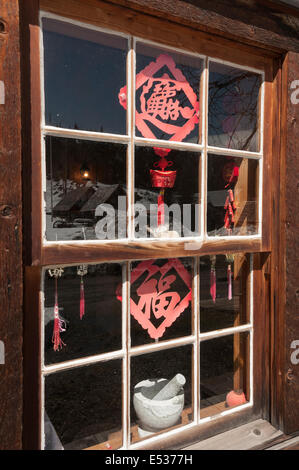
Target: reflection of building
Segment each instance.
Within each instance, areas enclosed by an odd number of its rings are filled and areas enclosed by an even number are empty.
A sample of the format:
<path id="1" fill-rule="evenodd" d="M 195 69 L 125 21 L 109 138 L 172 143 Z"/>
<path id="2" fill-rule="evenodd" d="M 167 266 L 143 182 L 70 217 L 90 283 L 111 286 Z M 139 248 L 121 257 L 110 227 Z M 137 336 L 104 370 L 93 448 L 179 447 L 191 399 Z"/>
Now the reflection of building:
<path id="1" fill-rule="evenodd" d="M 83 186 L 85 187 L 80 187 L 67 193 L 53 209 L 52 215 L 55 217 L 60 217 L 72 220 L 80 215 L 80 211 L 94 193 L 94 188 L 87 186 Z"/>
<path id="2" fill-rule="evenodd" d="M 117 197 L 124 194 L 119 184 L 111 185 L 106 185 L 99 183 L 95 186 L 88 185 L 69 191 L 54 207 L 52 213 L 53 217 L 60 217 L 69 220 L 74 220 L 78 218 L 89 219 L 95 219 L 95 211 L 98 206 L 105 203 L 110 204 L 116 207 L 117 203 Z"/>

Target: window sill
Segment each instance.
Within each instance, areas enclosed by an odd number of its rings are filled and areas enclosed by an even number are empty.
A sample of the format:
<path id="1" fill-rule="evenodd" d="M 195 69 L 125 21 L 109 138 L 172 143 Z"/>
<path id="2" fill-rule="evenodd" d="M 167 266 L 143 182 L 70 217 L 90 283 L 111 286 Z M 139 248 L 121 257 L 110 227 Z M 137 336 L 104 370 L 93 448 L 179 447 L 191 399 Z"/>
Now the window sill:
<path id="1" fill-rule="evenodd" d="M 262 419 L 259 419 L 225 432 L 183 448 L 182 450 L 192 451 L 197 450 L 252 450 L 257 448 L 261 449 L 266 447 L 266 445 L 283 435 L 283 433 L 275 428 L 267 421 Z"/>

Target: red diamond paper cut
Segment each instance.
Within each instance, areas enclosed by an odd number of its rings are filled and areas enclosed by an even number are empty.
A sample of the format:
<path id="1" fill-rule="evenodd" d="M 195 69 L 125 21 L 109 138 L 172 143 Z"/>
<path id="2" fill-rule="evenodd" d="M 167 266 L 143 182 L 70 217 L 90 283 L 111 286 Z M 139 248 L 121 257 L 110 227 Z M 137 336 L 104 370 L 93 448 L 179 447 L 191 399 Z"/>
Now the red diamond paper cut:
<path id="1" fill-rule="evenodd" d="M 149 260 L 141 262 L 135 267 L 131 274 L 131 286 L 142 276 L 147 273 L 146 278 L 136 290 L 137 295 L 139 299 L 137 304 L 131 297 L 130 304 L 131 314 L 148 333 L 151 338 L 156 339 L 161 338 L 165 332 L 166 328 L 170 327 L 180 315 L 185 311 L 192 299 L 191 284 L 191 275 L 183 265 L 179 259 L 169 259 L 162 267 L 155 264 L 155 260 Z M 170 290 L 172 285 L 177 279 L 176 274 L 169 274 L 173 269 L 186 285 L 188 292 L 182 299 L 178 293 Z M 156 319 L 164 319 L 158 327 L 154 326 L 150 319 L 152 313 Z M 117 299 L 122 300 L 120 287 L 117 294 Z M 159 279 L 156 278 L 158 273 Z"/>
<path id="2" fill-rule="evenodd" d="M 196 95 L 191 86 L 180 69 L 177 68 L 173 59 L 168 54 L 161 54 L 156 60 L 152 62 L 136 75 L 136 91 L 143 87 L 141 92 L 140 101 L 140 108 L 141 112 L 136 111 L 136 126 L 144 138 L 149 138 L 156 139 L 156 137 L 145 121 L 149 122 L 162 131 L 171 136 L 169 141 L 182 141 L 194 128 L 199 121 L 199 102 Z M 118 96 L 120 104 L 126 109 L 127 107 L 127 88 L 125 85 L 120 91 Z M 177 94 L 183 91 L 192 107 L 188 106 L 183 107 L 177 98 Z M 160 78 L 154 77 L 157 72 L 166 66 L 173 77 L 165 72 Z M 183 125 L 169 124 L 169 119 L 173 122 L 177 121 L 179 117 L 183 117 L 185 121 Z M 146 97 L 150 92 L 150 97 Z"/>

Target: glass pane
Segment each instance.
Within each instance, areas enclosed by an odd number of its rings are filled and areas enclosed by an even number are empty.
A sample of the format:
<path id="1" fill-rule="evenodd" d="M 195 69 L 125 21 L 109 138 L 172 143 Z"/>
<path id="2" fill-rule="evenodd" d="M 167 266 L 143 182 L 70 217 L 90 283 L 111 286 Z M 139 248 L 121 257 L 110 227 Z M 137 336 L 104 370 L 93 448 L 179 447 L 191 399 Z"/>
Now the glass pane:
<path id="1" fill-rule="evenodd" d="M 101 264 L 99 265 L 86 265 L 75 267 L 65 267 L 56 282 L 55 274 L 52 278 L 47 269 L 45 273 L 44 288 L 44 342 L 45 364 L 51 364 L 121 349 L 122 345 L 121 333 L 122 329 L 122 304 L 116 291 L 122 283 L 122 266 L 117 264 Z M 62 329 L 66 331 L 60 331 L 61 348 L 56 349 L 55 333 L 57 329 L 55 323 L 55 307 L 56 303 L 58 308 L 58 315 L 62 322 Z M 50 270 L 52 276 L 54 270 Z"/>
<path id="2" fill-rule="evenodd" d="M 86 140 L 59 138 L 46 136 L 46 191 L 45 195 L 46 211 L 46 239 L 50 241 L 67 240 L 113 239 L 126 237 L 126 145 L 94 142 Z"/>
<path id="3" fill-rule="evenodd" d="M 148 138 L 199 143 L 201 138 L 202 117 L 200 111 L 200 87 L 203 61 L 196 57 L 138 43 L 137 47 L 136 81 L 136 135 Z"/>
<path id="4" fill-rule="evenodd" d="M 192 294 L 193 258 L 182 258 L 178 259 L 150 260 L 131 263 L 131 340 L 132 346 L 140 345 L 160 340 L 167 340 L 192 334 L 193 327 L 192 316 Z"/>
<path id="5" fill-rule="evenodd" d="M 218 414 L 230 408 L 242 405 L 249 401 L 250 376 L 249 378 L 249 333 L 240 333 L 201 342 L 200 347 L 200 394 L 201 398 L 200 405 L 201 410 L 200 414 L 201 418 Z"/>
<path id="6" fill-rule="evenodd" d="M 192 362 L 193 346 L 185 346 L 174 349 L 166 350 L 131 358 L 131 442 L 135 442 L 145 438 L 150 437 L 157 433 L 168 431 L 176 426 L 185 425 L 193 421 L 192 384 Z"/>
<path id="7" fill-rule="evenodd" d="M 200 332 L 206 332 L 241 325 L 249 322 L 250 278 L 250 257 L 243 254 L 232 254 L 227 256 L 223 255 L 205 256 L 200 258 Z"/>
<path id="8" fill-rule="evenodd" d="M 59 127 L 109 133 L 126 134 L 126 111 L 119 103 L 118 94 L 120 89 L 126 82 L 126 60 L 128 43 L 126 39 L 97 31 L 73 25 L 69 23 L 50 19 L 43 19 L 44 41 L 45 106 L 45 120 L 47 125 Z"/>
<path id="9" fill-rule="evenodd" d="M 171 150 L 165 158 L 156 154 L 153 148 L 145 147 L 136 147 L 135 154 L 135 238 L 170 238 L 194 236 L 198 236 L 200 231 L 200 153 Z M 167 164 L 169 169 L 165 170 Z"/>
<path id="10" fill-rule="evenodd" d="M 208 159 L 207 229 L 209 236 L 248 235 L 258 234 L 259 228 L 258 199 L 259 177 L 259 164 L 257 160 L 236 157 L 236 158 L 221 156 L 210 155 Z"/>
<path id="11" fill-rule="evenodd" d="M 260 150 L 260 104 L 259 99 L 262 80 L 261 75 L 245 70 L 210 61 L 209 70 L 209 97 L 208 130 L 209 134 L 208 141 L 209 145 L 213 146 L 243 150 L 255 151 L 256 152 Z"/>
<path id="12" fill-rule="evenodd" d="M 55 373 L 45 377 L 45 414 L 44 418 L 45 430 L 45 450 L 75 450 L 91 448 L 99 450 L 117 449 L 122 446 L 122 360 L 114 360 L 107 362 Z"/>

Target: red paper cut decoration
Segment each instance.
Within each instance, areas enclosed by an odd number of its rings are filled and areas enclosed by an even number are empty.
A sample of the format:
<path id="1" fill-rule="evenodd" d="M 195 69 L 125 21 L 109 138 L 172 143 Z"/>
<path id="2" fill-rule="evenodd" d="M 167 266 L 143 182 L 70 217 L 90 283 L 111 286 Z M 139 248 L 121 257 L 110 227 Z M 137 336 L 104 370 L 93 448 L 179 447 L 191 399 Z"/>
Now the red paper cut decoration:
<path id="1" fill-rule="evenodd" d="M 139 300 L 137 304 L 131 297 L 130 304 L 131 314 L 148 333 L 151 338 L 156 339 L 161 338 L 165 332 L 166 328 L 172 325 L 177 318 L 185 311 L 192 299 L 191 284 L 191 275 L 183 265 L 179 259 L 168 259 L 162 267 L 155 264 L 155 260 L 148 260 L 139 263 L 131 273 L 131 286 L 145 273 L 148 274 L 140 286 L 136 290 Z M 188 292 L 182 300 L 177 292 L 169 290 L 177 278 L 174 274 L 167 275 L 173 268 L 184 282 L 188 289 Z M 163 322 L 157 327 L 154 326 L 150 319 L 152 313 L 156 319 L 164 318 Z M 121 287 L 119 287 L 117 293 L 117 298 L 122 301 L 121 292 Z M 158 273 L 159 279 L 156 278 Z"/>
<path id="2" fill-rule="evenodd" d="M 166 54 L 161 54 L 156 60 L 152 62 L 136 75 L 136 91 L 142 87 L 140 99 L 140 106 L 141 112 L 136 111 L 136 126 L 144 138 L 149 138 L 156 139 L 156 137 L 146 122 L 149 122 L 162 131 L 171 136 L 169 140 L 182 141 L 194 128 L 199 121 L 199 102 L 196 94 L 180 69 L 178 69 L 172 57 Z M 119 91 L 119 102 L 126 110 L 127 106 L 127 87 L 125 86 Z M 176 97 L 182 90 L 192 106 L 187 106 L 183 107 L 180 102 Z M 172 77 L 168 73 L 164 73 L 161 77 L 154 77 L 163 67 L 167 67 Z M 170 124 L 166 121 L 170 120 L 174 122 L 178 120 L 181 115 L 185 121 L 183 125 Z"/>

